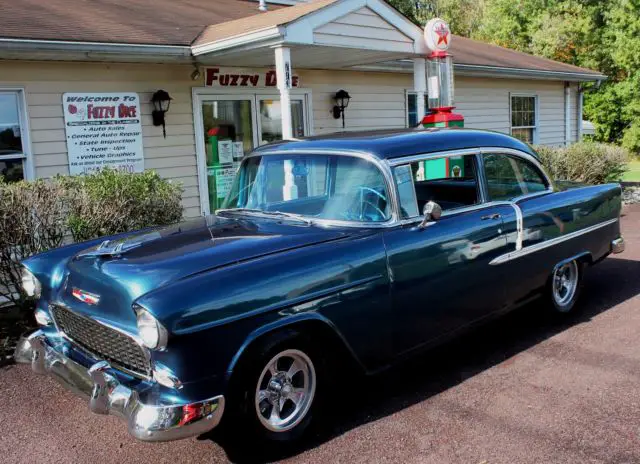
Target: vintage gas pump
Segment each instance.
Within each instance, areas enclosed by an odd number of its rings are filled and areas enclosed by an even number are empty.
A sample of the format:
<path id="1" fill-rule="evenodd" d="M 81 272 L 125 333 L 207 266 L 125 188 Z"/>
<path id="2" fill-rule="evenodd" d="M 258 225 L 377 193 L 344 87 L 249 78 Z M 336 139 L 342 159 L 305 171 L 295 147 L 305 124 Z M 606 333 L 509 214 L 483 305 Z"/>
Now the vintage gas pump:
<path id="1" fill-rule="evenodd" d="M 442 127 L 464 127 L 464 117 L 460 114 L 454 113 L 454 77 L 452 57 L 447 51 L 451 43 L 452 36 L 448 24 L 440 18 L 434 18 L 426 24 L 424 34 L 426 45 L 432 51 L 427 57 L 426 67 L 427 75 L 427 90 L 428 96 L 427 100 L 428 112 L 420 122 L 425 128 Z M 464 166 L 463 159 L 448 158 L 425 162 L 424 175 L 426 179 L 432 179 L 450 177 L 464 177 Z"/>

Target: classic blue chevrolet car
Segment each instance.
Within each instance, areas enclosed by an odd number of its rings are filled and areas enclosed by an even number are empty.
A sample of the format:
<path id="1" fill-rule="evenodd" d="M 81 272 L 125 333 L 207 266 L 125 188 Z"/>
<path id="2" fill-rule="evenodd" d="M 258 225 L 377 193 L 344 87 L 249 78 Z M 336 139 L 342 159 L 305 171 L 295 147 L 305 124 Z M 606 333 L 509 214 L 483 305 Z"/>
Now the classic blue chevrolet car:
<path id="1" fill-rule="evenodd" d="M 483 131 L 430 129 L 341 135 L 277 143 L 256 150 L 243 161 L 222 208 L 214 215 L 164 228 L 142 231 L 64 247 L 25 260 L 23 286 L 37 301 L 36 318 L 41 328 L 20 341 L 15 359 L 30 363 L 36 373 L 49 375 L 88 399 L 92 412 L 122 416 L 132 436 L 149 441 L 171 440 L 201 434 L 224 422 L 264 440 L 287 441 L 298 438 L 321 411 L 320 403 L 337 376 L 337 367 L 350 362 L 366 373 L 377 373 L 402 358 L 440 342 L 473 325 L 541 296 L 551 311 L 566 313 L 574 310 L 584 270 L 612 253 L 624 251 L 624 241 L 620 234 L 621 188 L 616 184 L 589 186 L 552 182 L 529 146 L 505 135 Z"/>

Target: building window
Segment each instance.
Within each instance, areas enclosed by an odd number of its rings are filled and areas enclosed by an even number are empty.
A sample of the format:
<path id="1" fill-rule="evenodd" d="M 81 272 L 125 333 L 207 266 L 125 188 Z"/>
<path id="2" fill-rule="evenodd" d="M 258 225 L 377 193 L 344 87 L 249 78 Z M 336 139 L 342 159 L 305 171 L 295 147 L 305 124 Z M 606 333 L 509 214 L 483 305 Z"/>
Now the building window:
<path id="1" fill-rule="evenodd" d="M 23 119 L 24 112 L 22 106 L 22 95 L 20 91 L 8 91 L 0 90 L 0 177 L 9 182 L 15 182 L 26 178 L 27 144 L 25 140 L 25 135 Z"/>
<path id="2" fill-rule="evenodd" d="M 523 141 L 531 144 L 537 142 L 537 96 L 513 95 L 511 97 L 511 135 Z"/>
<path id="3" fill-rule="evenodd" d="M 416 127 L 425 115 L 417 115 L 417 95 L 412 92 L 407 92 L 407 100 L 406 104 L 407 112 L 407 127 Z M 425 111 L 428 107 L 427 102 L 427 96 L 425 93 Z"/>

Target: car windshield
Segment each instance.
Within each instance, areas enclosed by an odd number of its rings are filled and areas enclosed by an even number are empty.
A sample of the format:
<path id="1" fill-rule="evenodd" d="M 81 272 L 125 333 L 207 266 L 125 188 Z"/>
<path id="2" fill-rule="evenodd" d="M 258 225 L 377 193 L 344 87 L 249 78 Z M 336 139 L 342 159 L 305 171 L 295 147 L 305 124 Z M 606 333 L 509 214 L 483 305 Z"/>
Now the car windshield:
<path id="1" fill-rule="evenodd" d="M 372 163 L 359 157 L 338 155 L 305 155 L 292 153 L 291 155 L 276 155 L 254 156 L 244 161 L 222 206 L 218 213 L 253 214 L 312 221 L 316 219 L 363 222 L 382 222 L 390 219 L 390 207 L 383 173 Z"/>

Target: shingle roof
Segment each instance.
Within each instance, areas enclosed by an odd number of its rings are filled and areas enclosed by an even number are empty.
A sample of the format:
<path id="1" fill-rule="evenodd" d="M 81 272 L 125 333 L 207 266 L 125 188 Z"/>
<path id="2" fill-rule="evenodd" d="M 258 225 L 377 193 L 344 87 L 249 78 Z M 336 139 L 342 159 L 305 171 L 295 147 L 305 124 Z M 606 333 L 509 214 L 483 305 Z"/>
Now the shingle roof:
<path id="1" fill-rule="evenodd" d="M 262 15 L 255 0 L 0 0 L 0 37 L 11 38 L 115 43 L 189 46 L 201 33 L 208 26 L 243 18 Z M 268 4 L 269 13 L 286 7 Z"/>
<path id="2" fill-rule="evenodd" d="M 268 12 L 264 14 L 239 19 L 222 24 L 208 26 L 198 38 L 193 42 L 195 46 L 238 35 L 267 28 L 286 24 L 325 7 L 340 0 L 316 0 L 309 3 L 301 4 L 291 7 Z"/>
<path id="3" fill-rule="evenodd" d="M 291 7 L 268 4 L 268 12 L 260 12 L 256 0 L 0 0 L 0 38 L 134 44 L 196 46 L 243 34 L 286 24 L 341 0 L 314 0 Z M 523 69 L 564 73 L 576 73 L 602 76 L 599 72 L 574 66 L 460 37 L 454 37 L 451 50 L 456 64 Z"/>
<path id="4" fill-rule="evenodd" d="M 600 75 L 601 73 L 592 70 L 571 65 L 536 56 L 489 44 L 458 36 L 454 36 L 449 52 L 453 55 L 455 64 L 460 64 L 528 69 L 543 71 L 577 73 Z"/>

